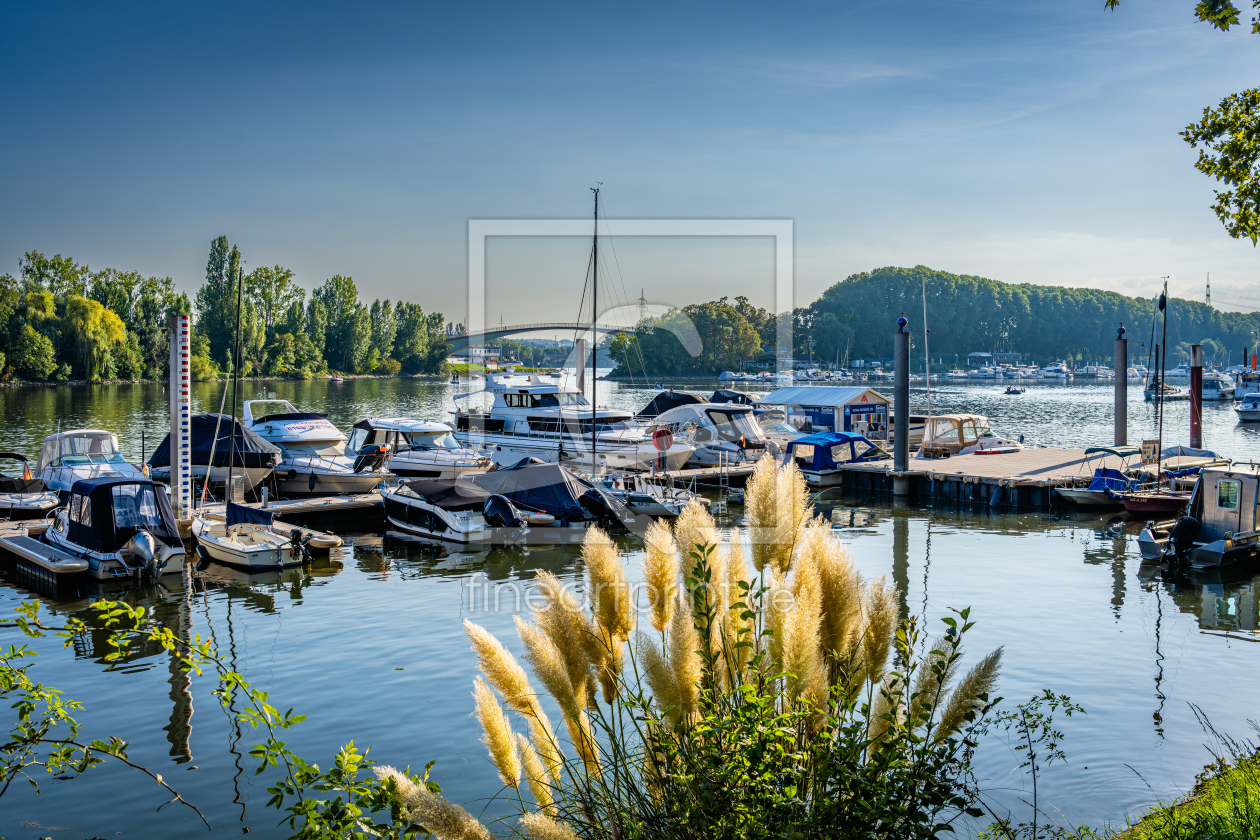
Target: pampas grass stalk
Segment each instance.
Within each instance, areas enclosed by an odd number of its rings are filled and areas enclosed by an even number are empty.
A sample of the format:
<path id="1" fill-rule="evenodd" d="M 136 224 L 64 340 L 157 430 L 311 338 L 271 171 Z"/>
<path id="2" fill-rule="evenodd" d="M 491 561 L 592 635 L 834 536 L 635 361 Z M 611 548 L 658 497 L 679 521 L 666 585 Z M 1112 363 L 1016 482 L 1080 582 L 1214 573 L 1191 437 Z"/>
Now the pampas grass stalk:
<path id="1" fill-rule="evenodd" d="M 680 721 L 687 721 L 697 712 L 702 674 L 702 664 L 699 652 L 701 642 L 695 627 L 691 603 L 685 592 L 681 591 L 677 594 L 671 623 L 668 629 L 668 653 Z"/>
<path id="2" fill-rule="evenodd" d="M 568 824 L 556 820 L 544 813 L 530 813 L 522 816 L 518 822 L 522 834 L 529 840 L 578 840 L 578 836 Z"/>
<path id="3" fill-rule="evenodd" d="M 769 581 L 767 585 L 763 607 L 764 629 L 768 636 L 765 644 L 776 673 L 782 671 L 784 666 L 784 640 L 787 617 L 792 608 L 794 600 L 790 590 L 782 584 L 771 566 Z"/>
<path id="4" fill-rule="evenodd" d="M 745 592 L 740 583 L 752 584 L 752 574 L 748 565 L 743 545 L 736 532 L 728 546 L 726 568 L 726 611 L 724 627 L 727 646 L 734 671 L 741 674 L 751 656 L 755 642 L 755 616 L 745 619 L 740 613 L 755 613 L 752 590 Z"/>
<path id="5" fill-rule="evenodd" d="M 773 557 L 774 564 L 779 575 L 786 575 L 792 567 L 798 542 L 812 512 L 811 498 L 805 481 L 794 460 L 778 469 L 775 478 L 776 486 L 775 493 L 778 510 L 777 531 Z"/>
<path id="6" fill-rule="evenodd" d="M 929 705 L 935 710 L 953 678 L 959 660 L 953 656 L 954 646 L 946 636 L 941 636 L 930 642 L 929 651 L 919 664 L 911 692 L 909 716 L 910 720 L 917 721 Z M 938 677 L 937 671 L 938 667 L 943 669 Z"/>
<path id="7" fill-rule="evenodd" d="M 543 571 L 538 573 L 535 583 L 546 598 L 545 606 L 534 610 L 534 619 L 537 626 L 545 632 L 562 656 L 571 684 L 578 688 L 576 694 L 589 696 L 592 664 L 590 654 L 596 641 L 596 632 L 589 617 L 582 609 L 574 595 L 552 573 Z"/>
<path id="8" fill-rule="evenodd" d="M 555 816 L 554 798 L 551 787 L 551 780 L 541 758 L 527 737 L 517 733 L 516 739 L 525 779 L 539 811 L 550 816 Z"/>
<path id="9" fill-rule="evenodd" d="M 982 703 L 981 695 L 988 695 L 995 687 L 1000 668 L 1002 648 L 997 648 L 970 670 L 957 685 L 950 695 L 933 736 L 933 741 L 940 741 L 959 731 L 966 722 L 967 715 Z"/>
<path id="10" fill-rule="evenodd" d="M 675 592 L 678 584 L 679 570 L 677 546 L 669 525 L 663 520 L 657 519 L 648 529 L 644 537 L 645 551 L 644 575 L 652 610 L 651 622 L 658 632 L 664 633 L 671 617 Z"/>
<path id="11" fill-rule="evenodd" d="M 846 548 L 835 538 L 829 535 L 818 556 L 818 567 L 823 616 L 821 642 L 823 653 L 834 660 L 845 654 L 850 648 L 859 631 L 862 620 L 861 587 L 860 575 L 852 561 Z"/>
<path id="12" fill-rule="evenodd" d="M 619 648 L 627 641 L 635 626 L 635 613 L 625 569 L 616 551 L 616 546 L 608 535 L 597 527 L 590 527 L 582 544 L 582 556 L 585 563 L 588 587 L 599 632 L 598 643 L 590 648 L 591 657 L 604 690 L 605 700 L 611 703 L 622 661 Z"/>
<path id="13" fill-rule="evenodd" d="M 787 683 L 788 694 L 794 700 L 798 698 L 803 690 L 815 680 L 821 654 L 819 643 L 820 615 L 820 598 L 817 588 L 805 585 L 794 595 L 792 606 L 782 630 L 783 635 L 782 646 L 783 670 L 788 672 Z"/>
<path id="14" fill-rule="evenodd" d="M 651 639 L 641 632 L 637 640 L 637 647 L 639 663 L 648 686 L 656 700 L 658 708 L 669 716 L 674 724 L 678 723 L 678 696 L 671 665 L 662 651 Z"/>
<path id="15" fill-rule="evenodd" d="M 538 707 L 535 693 L 523 668 L 499 640 L 483 627 L 466 620 L 463 625 L 479 661 L 479 668 L 493 687 L 502 695 L 509 706 L 521 714 L 532 716 L 542 712 Z"/>
<path id="16" fill-rule="evenodd" d="M 745 501 L 746 521 L 751 539 L 753 564 L 759 574 L 769 565 L 773 564 L 778 533 L 778 501 L 776 489 L 777 470 L 773 459 L 766 455 L 759 460 L 745 486 Z"/>
<path id="17" fill-rule="evenodd" d="M 535 675 L 556 701 L 567 722 L 576 718 L 580 710 L 585 704 L 585 686 L 579 687 L 571 683 L 564 658 L 549 636 L 536 626 L 524 621 L 518 616 L 513 617 L 519 634 L 526 647 L 526 656 L 532 667 Z"/>
<path id="18" fill-rule="evenodd" d="M 889 583 L 885 577 L 880 577 L 868 586 L 865 595 L 865 627 L 862 640 L 866 671 L 872 683 L 881 680 L 886 670 L 887 662 L 897 629 L 898 615 L 897 588 Z"/>
<path id="19" fill-rule="evenodd" d="M 505 785 L 514 789 L 519 789 L 521 773 L 521 761 L 517 750 L 516 741 L 510 725 L 489 685 L 479 676 L 474 683 L 475 713 L 483 729 L 482 741 L 485 745 Z"/>
<path id="20" fill-rule="evenodd" d="M 693 498 L 676 519 L 674 525 L 675 540 L 683 559 L 684 571 L 688 571 L 692 566 L 691 554 L 706 545 L 713 546 L 717 544 L 716 525 L 706 506 Z"/>
<path id="21" fill-rule="evenodd" d="M 488 829 L 464 809 L 429 791 L 425 787 L 413 784 L 392 767 L 381 766 L 374 769 L 379 779 L 392 778 L 397 786 L 410 818 L 441 840 L 492 840 L 492 836 Z"/>

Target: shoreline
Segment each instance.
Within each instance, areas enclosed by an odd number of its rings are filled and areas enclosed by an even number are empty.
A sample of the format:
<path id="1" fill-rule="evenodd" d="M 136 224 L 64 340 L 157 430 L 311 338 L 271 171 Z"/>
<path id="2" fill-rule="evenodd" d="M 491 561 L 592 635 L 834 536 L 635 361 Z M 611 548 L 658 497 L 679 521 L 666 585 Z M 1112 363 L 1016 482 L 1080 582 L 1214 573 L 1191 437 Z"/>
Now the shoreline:
<path id="1" fill-rule="evenodd" d="M 15 380 L 0 382 L 0 387 L 47 387 L 101 385 L 169 384 L 167 379 L 105 380 L 90 380 L 74 379 L 58 381 L 37 381 Z M 444 381 L 449 379 L 449 375 L 444 374 L 390 375 L 364 374 L 338 374 L 342 380 L 379 379 L 414 379 L 424 381 Z M 333 378 L 330 374 L 306 379 L 298 379 L 282 377 L 241 377 L 239 382 L 302 382 L 329 381 Z M 228 376 L 212 379 L 193 379 L 193 383 L 204 382 L 220 383 L 232 381 Z"/>

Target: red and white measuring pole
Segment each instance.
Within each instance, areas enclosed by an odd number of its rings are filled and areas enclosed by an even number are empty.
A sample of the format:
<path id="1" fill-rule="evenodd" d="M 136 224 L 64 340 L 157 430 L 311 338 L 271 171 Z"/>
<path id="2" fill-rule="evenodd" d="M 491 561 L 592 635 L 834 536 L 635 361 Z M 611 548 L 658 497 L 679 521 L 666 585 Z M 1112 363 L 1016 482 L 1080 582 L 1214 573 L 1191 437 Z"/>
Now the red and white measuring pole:
<path id="1" fill-rule="evenodd" d="M 170 427 L 171 475 L 170 480 L 172 505 L 177 521 L 192 517 L 192 495 L 190 437 L 190 316 L 177 314 L 170 319 Z"/>

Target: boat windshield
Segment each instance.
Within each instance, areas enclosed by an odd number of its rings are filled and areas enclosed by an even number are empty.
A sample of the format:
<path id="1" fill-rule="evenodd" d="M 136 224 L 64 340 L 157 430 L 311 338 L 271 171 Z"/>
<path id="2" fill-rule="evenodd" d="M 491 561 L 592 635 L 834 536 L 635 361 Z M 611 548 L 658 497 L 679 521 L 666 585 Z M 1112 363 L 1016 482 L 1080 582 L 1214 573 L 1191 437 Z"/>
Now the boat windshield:
<path id="1" fill-rule="evenodd" d="M 516 408 L 544 408 L 568 406 L 583 406 L 588 404 L 581 394 L 571 393 L 508 393 L 503 395 L 505 406 Z"/>
<path id="2" fill-rule="evenodd" d="M 345 456 L 344 445 L 341 441 L 314 441 L 312 442 L 301 442 L 276 444 L 290 457 L 321 457 L 329 458 Z"/>
<path id="3" fill-rule="evenodd" d="M 957 444 L 961 442 L 957 427 L 952 419 L 933 419 L 927 438 L 929 445 L 942 445 Z"/>
<path id="4" fill-rule="evenodd" d="M 44 445 L 45 452 L 41 452 L 41 462 L 55 466 L 70 466 L 100 464 L 126 464 L 125 458 L 119 453 L 114 436 L 103 432 L 90 432 L 81 434 L 69 435 Z"/>
<path id="5" fill-rule="evenodd" d="M 142 484 L 117 485 L 112 490 L 112 502 L 116 529 L 130 529 L 154 531 L 164 531 L 165 527 L 160 514 L 152 485 Z"/>
<path id="6" fill-rule="evenodd" d="M 449 432 L 420 433 L 413 433 L 402 435 L 403 440 L 399 441 L 399 450 L 402 451 L 408 448 L 423 449 L 461 449 L 463 445 Z"/>
<path id="7" fill-rule="evenodd" d="M 742 439 L 747 440 L 760 441 L 764 439 L 761 429 L 751 411 L 738 412 L 713 409 L 705 411 L 714 424 L 720 437 L 728 441 L 738 442 Z"/>

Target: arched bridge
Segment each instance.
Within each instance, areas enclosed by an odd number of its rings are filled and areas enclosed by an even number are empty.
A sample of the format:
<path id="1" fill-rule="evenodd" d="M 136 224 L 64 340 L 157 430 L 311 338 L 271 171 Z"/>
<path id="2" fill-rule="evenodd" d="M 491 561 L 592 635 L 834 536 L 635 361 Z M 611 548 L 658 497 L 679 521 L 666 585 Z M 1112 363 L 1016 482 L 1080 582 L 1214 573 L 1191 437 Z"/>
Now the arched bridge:
<path id="1" fill-rule="evenodd" d="M 591 324 L 581 324 L 557 322 L 498 327 L 473 333 L 467 333 L 460 335 L 447 336 L 446 340 L 452 353 L 474 346 L 479 346 L 488 341 L 520 334 L 539 332 L 568 333 L 571 339 L 573 332 L 590 334 Z M 633 332 L 633 327 L 603 325 L 596 325 L 595 332 L 606 335 L 622 332 Z"/>

